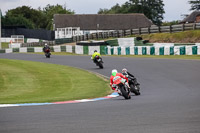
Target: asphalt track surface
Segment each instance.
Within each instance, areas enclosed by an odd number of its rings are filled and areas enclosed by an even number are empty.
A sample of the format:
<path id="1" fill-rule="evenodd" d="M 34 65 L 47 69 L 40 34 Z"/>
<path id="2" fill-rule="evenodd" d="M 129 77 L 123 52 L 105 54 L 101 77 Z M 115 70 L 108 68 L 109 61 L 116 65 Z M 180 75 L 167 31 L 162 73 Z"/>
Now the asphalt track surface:
<path id="1" fill-rule="evenodd" d="M 121 97 L 114 98 L 106 100 L 92 102 L 38 106 L 14 107 L 0 108 L 0 133 L 200 133 L 200 61 L 194 60 L 155 59 L 145 58 L 124 58 L 104 56 L 103 59 L 105 68 L 103 70 L 96 67 L 91 61 L 89 56 L 53 56 L 49 59 L 46 59 L 43 55 L 25 54 L 20 54 L 14 53 L 12 54 L 0 54 L 0 58 L 19 59 L 66 65 L 82 68 L 102 74 L 106 76 L 110 76 L 110 73 L 113 68 L 120 70 L 125 67 L 136 76 L 141 85 L 141 96 L 135 96 L 133 95 L 131 100 L 125 100 Z"/>

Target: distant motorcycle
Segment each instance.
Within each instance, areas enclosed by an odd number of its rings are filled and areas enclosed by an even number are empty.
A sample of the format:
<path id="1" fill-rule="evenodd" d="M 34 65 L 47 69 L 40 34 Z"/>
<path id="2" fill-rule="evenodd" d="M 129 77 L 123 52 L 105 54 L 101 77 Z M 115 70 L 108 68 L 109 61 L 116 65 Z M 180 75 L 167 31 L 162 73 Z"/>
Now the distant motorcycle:
<path id="1" fill-rule="evenodd" d="M 46 49 L 45 52 L 45 54 L 46 58 L 50 58 L 51 52 L 50 54 L 50 49 Z"/>
<path id="2" fill-rule="evenodd" d="M 129 77 L 127 73 L 121 73 L 128 78 L 128 82 L 130 87 L 131 92 L 135 94 L 136 95 L 140 95 L 140 85 L 137 81 L 136 78 L 130 76 Z"/>
<path id="3" fill-rule="evenodd" d="M 95 57 L 94 61 L 95 59 L 95 63 L 98 67 L 99 65 L 99 68 L 103 69 L 103 62 L 101 57 L 99 56 L 95 56 Z"/>
<path id="4" fill-rule="evenodd" d="M 124 97 L 126 99 L 131 99 L 130 90 L 127 84 L 126 85 L 126 80 L 120 77 L 121 76 L 116 76 L 115 78 L 114 76 L 113 83 L 112 87 L 116 88 L 116 89 L 120 95 Z"/>

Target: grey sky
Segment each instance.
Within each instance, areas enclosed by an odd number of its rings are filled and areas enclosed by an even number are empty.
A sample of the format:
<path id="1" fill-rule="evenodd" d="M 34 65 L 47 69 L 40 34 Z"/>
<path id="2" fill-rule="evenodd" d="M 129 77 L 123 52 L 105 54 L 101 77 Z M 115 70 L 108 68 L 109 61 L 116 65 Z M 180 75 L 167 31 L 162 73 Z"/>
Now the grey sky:
<path id="1" fill-rule="evenodd" d="M 43 8 L 44 7 L 48 4 L 54 5 L 57 4 L 63 5 L 66 4 L 67 8 L 72 10 L 75 11 L 76 14 L 96 14 L 99 10 L 101 8 L 107 8 L 109 9 L 117 3 L 121 4 L 120 5 L 124 3 L 129 0 L 0 0 L 0 8 L 2 11 L 4 16 L 6 14 L 4 13 L 10 9 L 17 8 L 15 7 L 26 5 L 26 6 L 30 6 L 35 9 L 36 9 L 39 7 Z M 189 11 L 190 5 L 188 4 L 188 0 L 163 0 L 165 5 L 164 8 L 165 9 L 164 20 L 165 21 L 181 20 L 184 18 L 180 16 L 183 14 L 190 14 L 191 12 Z"/>

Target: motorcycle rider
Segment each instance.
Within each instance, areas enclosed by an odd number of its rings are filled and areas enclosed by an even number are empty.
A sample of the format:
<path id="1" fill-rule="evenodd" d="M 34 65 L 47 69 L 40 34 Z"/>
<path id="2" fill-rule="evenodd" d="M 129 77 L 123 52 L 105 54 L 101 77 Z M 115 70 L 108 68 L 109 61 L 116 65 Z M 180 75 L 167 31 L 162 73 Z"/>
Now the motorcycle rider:
<path id="1" fill-rule="evenodd" d="M 91 58 L 95 64 L 96 62 L 97 64 L 97 61 L 95 57 L 98 56 L 101 58 L 100 52 L 99 54 L 96 49 L 95 51 L 94 49 L 94 52 Z M 102 60 L 102 62 L 103 62 L 103 61 Z"/>
<path id="2" fill-rule="evenodd" d="M 46 50 L 49 49 L 50 51 L 50 48 L 47 44 L 46 42 L 45 45 L 43 48 L 43 52 L 46 53 Z"/>
<path id="3" fill-rule="evenodd" d="M 123 75 L 122 73 L 117 73 L 119 72 L 115 69 L 113 69 L 111 73 L 112 75 L 110 77 L 110 85 L 113 90 L 117 90 L 116 89 L 113 84 L 113 81 L 114 77 L 118 76 L 124 79 L 126 79 L 126 82 L 125 82 L 128 87 L 129 88 L 130 88 L 128 84 L 128 78 Z"/>
<path id="4" fill-rule="evenodd" d="M 128 72 L 126 68 L 123 68 L 122 70 L 122 74 L 128 78 L 129 77 L 131 77 L 136 83 L 136 85 L 141 85 L 137 82 L 137 78 L 136 80 L 135 76 Z"/>

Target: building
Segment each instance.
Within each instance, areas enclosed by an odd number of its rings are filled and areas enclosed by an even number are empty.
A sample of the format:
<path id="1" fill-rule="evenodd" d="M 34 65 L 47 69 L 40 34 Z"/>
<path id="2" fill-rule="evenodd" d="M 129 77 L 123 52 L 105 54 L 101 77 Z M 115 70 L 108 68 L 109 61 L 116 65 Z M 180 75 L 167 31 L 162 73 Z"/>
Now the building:
<path id="1" fill-rule="evenodd" d="M 124 30 L 140 28 L 145 27 L 150 27 L 153 23 L 143 14 L 136 13 L 134 14 L 77 14 L 73 15 L 63 14 L 58 14 L 54 15 L 54 22 L 55 38 L 69 38 L 73 36 L 80 35 L 88 34 L 90 33 L 106 31 L 117 30 Z"/>
<path id="2" fill-rule="evenodd" d="M 193 12 L 188 16 L 179 23 L 200 23 L 200 11 L 195 11 Z"/>

